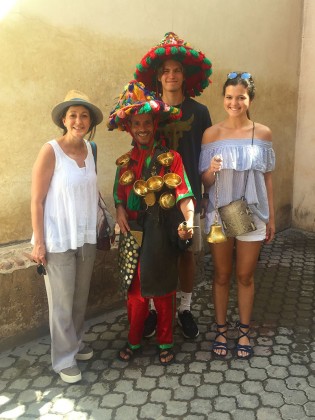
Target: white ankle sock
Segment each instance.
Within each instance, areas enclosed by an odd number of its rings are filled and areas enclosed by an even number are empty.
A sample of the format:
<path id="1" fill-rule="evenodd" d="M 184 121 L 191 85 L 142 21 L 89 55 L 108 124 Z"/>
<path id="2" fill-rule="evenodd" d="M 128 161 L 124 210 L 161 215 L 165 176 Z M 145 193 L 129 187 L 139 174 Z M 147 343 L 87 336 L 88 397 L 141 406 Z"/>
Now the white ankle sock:
<path id="1" fill-rule="evenodd" d="M 181 291 L 180 294 L 180 305 L 178 310 L 181 314 L 184 310 L 189 310 L 190 312 L 190 307 L 191 303 L 192 293 L 186 293 Z"/>
<path id="2" fill-rule="evenodd" d="M 150 299 L 149 304 L 149 309 L 151 310 L 155 310 L 156 312 L 156 310 L 153 299 Z"/>

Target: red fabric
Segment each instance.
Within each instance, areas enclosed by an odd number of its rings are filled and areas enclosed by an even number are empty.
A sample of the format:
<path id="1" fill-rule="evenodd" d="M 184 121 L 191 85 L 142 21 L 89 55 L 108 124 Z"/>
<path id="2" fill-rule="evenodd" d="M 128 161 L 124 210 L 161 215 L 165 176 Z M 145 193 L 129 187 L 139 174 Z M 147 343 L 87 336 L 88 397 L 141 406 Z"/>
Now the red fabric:
<path id="1" fill-rule="evenodd" d="M 144 323 L 149 313 L 149 298 L 145 298 L 141 296 L 139 275 L 139 264 L 138 266 L 138 270 L 133 280 L 128 293 L 127 308 L 130 327 L 128 337 L 128 342 L 132 345 L 137 345 L 141 343 L 144 327 Z M 159 345 L 168 344 L 173 344 L 173 329 L 176 311 L 176 292 L 174 291 L 162 297 L 152 297 L 158 314 L 156 339 Z"/>

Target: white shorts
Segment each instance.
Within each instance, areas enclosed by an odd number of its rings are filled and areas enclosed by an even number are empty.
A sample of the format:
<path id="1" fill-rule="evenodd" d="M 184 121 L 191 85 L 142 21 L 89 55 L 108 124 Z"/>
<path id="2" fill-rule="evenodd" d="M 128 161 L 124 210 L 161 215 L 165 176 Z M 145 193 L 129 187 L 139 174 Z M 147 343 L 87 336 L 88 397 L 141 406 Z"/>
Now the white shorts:
<path id="1" fill-rule="evenodd" d="M 250 242 L 253 241 L 262 241 L 266 239 L 266 223 L 265 223 L 254 214 L 253 213 L 253 218 L 257 229 L 255 231 L 249 232 L 245 234 L 237 236 L 236 237 L 237 240 Z"/>

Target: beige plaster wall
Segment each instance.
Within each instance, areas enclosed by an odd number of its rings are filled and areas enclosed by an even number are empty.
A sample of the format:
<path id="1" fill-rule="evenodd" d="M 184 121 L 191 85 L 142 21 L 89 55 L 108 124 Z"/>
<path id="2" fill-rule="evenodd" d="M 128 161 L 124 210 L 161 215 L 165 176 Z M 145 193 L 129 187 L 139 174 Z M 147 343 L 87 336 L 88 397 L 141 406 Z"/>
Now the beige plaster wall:
<path id="1" fill-rule="evenodd" d="M 298 107 L 298 123 L 295 154 L 295 165 L 293 205 L 293 226 L 315 232 L 315 146 L 314 113 L 315 79 L 314 75 L 315 61 L 315 2 L 312 0 L 305 0 L 304 5 L 303 40 L 301 58 L 301 64 L 300 83 Z"/>
<path id="2" fill-rule="evenodd" d="M 0 95 L 1 121 L 0 144 L 1 151 L 0 170 L 0 244 L 27 239 L 31 236 L 30 201 L 31 168 L 42 143 L 60 134 L 50 119 L 51 108 L 64 97 L 69 89 L 76 88 L 86 92 L 102 109 L 106 117 L 123 86 L 131 79 L 136 65 L 143 54 L 163 37 L 165 32 L 172 30 L 201 50 L 212 60 L 214 70 L 212 86 L 205 91 L 200 100 L 209 106 L 214 123 L 223 117 L 221 87 L 228 71 L 242 69 L 252 72 L 257 85 L 257 98 L 253 106 L 252 118 L 271 127 L 274 134 L 274 145 L 277 155 L 277 168 L 275 174 L 275 200 L 278 229 L 283 229 L 291 224 L 292 189 L 301 31 L 302 0 L 194 0 L 153 1 L 143 0 L 97 0 L 55 1 L 29 0 L 11 0 L 15 4 L 0 23 Z M 103 122 L 99 127 L 96 138 L 99 148 L 99 183 L 107 201 L 111 205 L 111 192 L 115 169 L 114 159 L 129 148 L 130 140 L 128 135 L 108 132 Z"/>

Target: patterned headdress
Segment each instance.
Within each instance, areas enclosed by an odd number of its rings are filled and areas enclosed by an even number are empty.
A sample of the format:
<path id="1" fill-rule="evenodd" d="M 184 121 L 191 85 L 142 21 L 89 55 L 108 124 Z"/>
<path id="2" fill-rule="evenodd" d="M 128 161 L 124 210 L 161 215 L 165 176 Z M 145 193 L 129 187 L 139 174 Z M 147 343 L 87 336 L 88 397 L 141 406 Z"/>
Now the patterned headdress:
<path id="1" fill-rule="evenodd" d="M 164 61 L 172 59 L 178 61 L 183 65 L 185 73 L 185 94 L 191 97 L 199 96 L 202 92 L 210 83 L 209 77 L 212 73 L 212 65 L 202 52 L 192 48 L 188 43 L 181 39 L 174 32 L 167 32 L 159 44 L 150 49 L 148 53 L 144 55 L 137 67 L 136 71 L 134 75 L 135 79 L 143 83 L 150 90 L 157 92 L 157 70 Z"/>
<path id="2" fill-rule="evenodd" d="M 131 115 L 150 113 L 157 115 L 162 119 L 178 119 L 181 115 L 180 109 L 167 105 L 158 98 L 154 96 L 154 94 L 145 88 L 144 84 L 133 80 L 126 85 L 123 92 L 120 96 L 117 104 L 114 109 L 110 113 L 109 118 L 106 126 L 111 130 L 118 128 L 118 129 L 123 131 L 127 129 L 129 119 Z"/>

